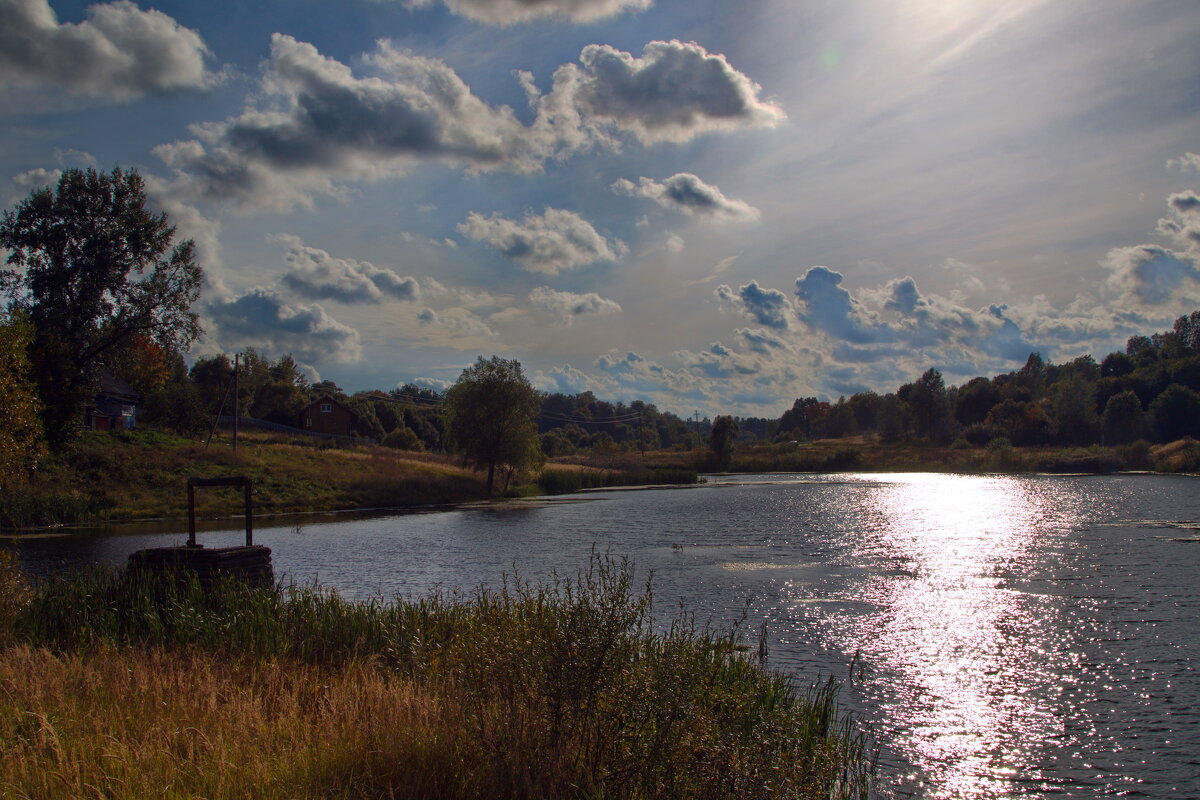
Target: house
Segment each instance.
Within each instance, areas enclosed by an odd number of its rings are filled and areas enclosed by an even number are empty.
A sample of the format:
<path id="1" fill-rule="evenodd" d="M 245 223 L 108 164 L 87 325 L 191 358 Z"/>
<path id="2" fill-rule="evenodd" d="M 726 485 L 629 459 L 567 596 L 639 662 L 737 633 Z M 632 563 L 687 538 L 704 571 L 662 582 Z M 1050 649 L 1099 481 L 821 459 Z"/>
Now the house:
<path id="1" fill-rule="evenodd" d="M 94 430 L 119 430 L 132 429 L 136 426 L 137 406 L 141 395 L 107 367 L 101 365 L 98 370 L 98 388 L 92 402 L 85 406 L 83 424 L 84 428 Z"/>
<path id="2" fill-rule="evenodd" d="M 308 432 L 351 437 L 353 425 L 358 417 L 355 413 L 331 396 L 327 394 L 321 396 L 302 410 L 299 415 L 299 427 Z"/>

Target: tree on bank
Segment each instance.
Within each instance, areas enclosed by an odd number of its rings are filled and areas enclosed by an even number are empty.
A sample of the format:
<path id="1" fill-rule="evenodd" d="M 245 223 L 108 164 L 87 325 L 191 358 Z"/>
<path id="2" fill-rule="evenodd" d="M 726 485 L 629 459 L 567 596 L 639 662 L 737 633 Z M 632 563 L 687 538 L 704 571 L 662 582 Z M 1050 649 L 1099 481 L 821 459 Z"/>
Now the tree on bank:
<path id="1" fill-rule="evenodd" d="M 175 231 L 164 215 L 147 211 L 144 182 L 138 172 L 115 169 L 110 173 L 75 169 L 64 171 L 55 188 L 37 189 L 0 220 L 0 245 L 10 250 L 6 269 L 0 269 L 0 290 L 9 297 L 9 308 L 27 314 L 33 329 L 29 355 L 43 408 L 42 415 L 47 436 L 53 445 L 65 442 L 73 432 L 92 387 L 97 364 L 136 342 L 150 343 L 169 352 L 183 352 L 201 332 L 197 315 L 190 310 L 199 295 L 203 272 L 195 261 L 192 241 L 172 245 Z"/>
<path id="2" fill-rule="evenodd" d="M 537 464 L 541 457 L 536 421 L 542 399 L 526 378 L 518 361 L 501 359 L 497 355 L 487 360 L 481 356 L 473 366 L 466 369 L 446 394 L 449 435 L 457 450 L 474 469 L 487 469 L 487 489 L 490 495 L 494 490 L 496 466 L 507 466 L 510 472 Z"/>
<path id="3" fill-rule="evenodd" d="M 733 444 L 739 429 L 738 425 L 732 416 L 722 415 L 714 420 L 711 432 L 709 446 L 718 469 L 727 470 L 732 462 Z"/>

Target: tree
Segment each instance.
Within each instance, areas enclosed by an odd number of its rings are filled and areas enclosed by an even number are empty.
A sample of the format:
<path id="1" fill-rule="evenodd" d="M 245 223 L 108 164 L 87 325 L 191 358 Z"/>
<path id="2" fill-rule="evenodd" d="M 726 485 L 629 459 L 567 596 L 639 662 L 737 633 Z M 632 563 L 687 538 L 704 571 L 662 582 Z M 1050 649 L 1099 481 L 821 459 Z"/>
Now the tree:
<path id="1" fill-rule="evenodd" d="M 714 459 L 719 469 L 724 470 L 728 468 L 732 460 L 732 453 L 734 440 L 739 429 L 737 422 L 729 415 L 721 415 L 714 420 L 711 432 L 709 445 Z"/>
<path id="2" fill-rule="evenodd" d="M 138 172 L 116 169 L 111 174 L 75 169 L 64 171 L 55 188 L 36 189 L 0 222 L 0 245 L 9 249 L 8 268 L 0 271 L 0 288 L 10 299 L 9 306 L 26 312 L 34 328 L 30 357 L 43 405 L 43 419 L 50 442 L 61 445 L 70 435 L 92 384 L 96 367 L 104 358 L 140 337 L 167 351 L 183 352 L 201 332 L 197 315 L 190 310 L 199 295 L 203 272 L 195 261 L 191 240 L 172 246 L 175 230 L 164 215 L 147 211 L 144 183 Z"/>
<path id="3" fill-rule="evenodd" d="M 494 492 L 496 465 L 506 465 L 512 471 L 538 463 L 541 455 L 535 420 L 541 409 L 541 398 L 526 378 L 518 361 L 502 359 L 496 356 L 486 360 L 481 355 L 474 366 L 465 369 L 455 384 L 446 393 L 446 404 L 450 437 L 466 462 L 476 469 L 487 468 L 487 491 Z"/>
<path id="4" fill-rule="evenodd" d="M 31 325 L 20 313 L 0 317 L 0 418 L 5 422 L 0 427 L 0 490 L 7 491 L 24 482 L 37 465 L 44 451 L 39 403 L 34 385 L 29 375 L 30 369 L 27 351 L 32 335 Z"/>
<path id="5" fill-rule="evenodd" d="M 1104 443 L 1108 445 L 1128 444 L 1145 436 L 1147 425 L 1146 416 L 1138 396 L 1133 391 L 1127 390 L 1109 397 L 1103 413 L 1102 424 Z"/>
<path id="6" fill-rule="evenodd" d="M 1151 403 L 1149 411 L 1161 439 L 1168 442 L 1190 436 L 1200 435 L 1200 396 L 1189 388 L 1173 383 Z"/>

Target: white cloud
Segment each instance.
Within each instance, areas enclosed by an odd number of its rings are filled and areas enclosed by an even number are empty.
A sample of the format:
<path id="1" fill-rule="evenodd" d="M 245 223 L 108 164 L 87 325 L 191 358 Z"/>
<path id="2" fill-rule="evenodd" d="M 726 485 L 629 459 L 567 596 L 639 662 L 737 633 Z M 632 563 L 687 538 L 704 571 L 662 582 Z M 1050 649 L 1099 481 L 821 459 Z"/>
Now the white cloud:
<path id="1" fill-rule="evenodd" d="M 760 86 L 732 67 L 723 55 L 709 53 L 700 44 L 676 41 L 652 41 L 645 46 L 641 58 L 607 45 L 590 44 L 582 50 L 578 64 L 564 64 L 555 73 L 551 92 L 537 100 L 540 125 L 549 127 L 568 149 L 584 146 L 588 140 L 612 143 L 609 131 L 628 133 L 644 144 L 688 141 L 703 133 L 775 126 L 786 117 L 779 107 L 758 97 Z"/>
<path id="2" fill-rule="evenodd" d="M 0 86 L 15 88 L 58 86 L 76 94 L 117 101 L 129 100 L 149 94 L 207 88 L 218 80 L 204 65 L 208 48 L 196 32 L 179 25 L 174 19 L 154 9 L 144 11 L 126 0 L 89 6 L 87 19 L 78 23 L 59 23 L 47 0 L 3 0 L 0 4 Z"/>
<path id="3" fill-rule="evenodd" d="M 580 23 L 595 21 L 625 12 L 645 9 L 650 7 L 652 0 L 442 0 L 452 12 L 487 24 L 504 26 L 546 17 L 557 17 Z M 425 7 L 433 4 L 434 0 L 409 0 L 408 5 L 415 7 Z"/>
<path id="4" fill-rule="evenodd" d="M 599 261 L 616 261 L 628 251 L 623 242 L 616 240 L 610 242 L 598 233 L 591 224 L 573 212 L 547 207 L 542 215 L 528 213 L 520 222 L 496 215 L 485 217 L 473 211 L 457 228 L 463 235 L 490 245 L 528 271 L 550 275 L 583 267 Z"/>
<path id="5" fill-rule="evenodd" d="M 285 259 L 289 267 L 282 279 L 283 284 L 306 299 L 329 299 L 347 303 L 379 303 L 385 300 L 404 301 L 416 301 L 420 295 L 419 283 L 413 277 L 402 277 L 392 270 L 375 266 L 371 262 L 335 257 L 326 251 L 307 246 L 296 235 L 280 234 L 271 238 L 286 249 Z"/>
<path id="6" fill-rule="evenodd" d="M 1156 306 L 1172 301 L 1185 300 L 1181 295 L 1182 290 L 1190 288 L 1194 297 L 1200 275 L 1195 263 L 1187 256 L 1156 245 L 1140 245 L 1112 249 L 1103 263 L 1111 272 L 1107 282 L 1109 288 L 1116 292 L 1123 303 Z"/>
<path id="7" fill-rule="evenodd" d="M 541 286 L 533 289 L 528 297 L 533 305 L 556 315 L 569 325 L 577 317 L 618 313 L 622 310 L 619 304 L 596 293 L 576 293 L 554 290 L 546 286 Z"/>
<path id="8" fill-rule="evenodd" d="M 661 206 L 691 215 L 736 221 L 755 220 L 761 215 L 757 209 L 743 201 L 727 198 L 718 187 L 707 184 L 691 173 L 678 173 L 659 183 L 647 177 L 640 177 L 638 185 L 627 179 L 620 179 L 611 186 L 615 192 L 629 196 L 653 199 Z"/>

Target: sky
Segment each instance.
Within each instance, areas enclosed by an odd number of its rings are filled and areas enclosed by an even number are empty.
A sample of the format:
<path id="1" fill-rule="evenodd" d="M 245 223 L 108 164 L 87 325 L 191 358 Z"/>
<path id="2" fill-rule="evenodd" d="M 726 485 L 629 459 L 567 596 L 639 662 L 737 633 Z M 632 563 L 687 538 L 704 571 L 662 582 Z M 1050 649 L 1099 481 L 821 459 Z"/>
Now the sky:
<path id="1" fill-rule="evenodd" d="M 189 357 L 254 348 L 273 359 L 289 352 L 315 379 L 331 379 L 349 392 L 415 383 L 443 389 L 480 355 L 517 359 L 538 389 L 651 402 L 680 414 L 778 416 L 797 397 L 892 391 L 934 366 L 953 384 L 1018 368 L 1034 350 L 1053 362 L 1119 350 L 1129 336 L 1162 330 L 1200 303 L 1200 3 L 1189 0 L 571 0 L 273 0 L 79 3 L 62 0 L 0 0 L 0 192 L 6 209 L 71 167 L 136 168 L 182 238 L 193 238 L 207 278 L 198 308 L 206 332 Z"/>

